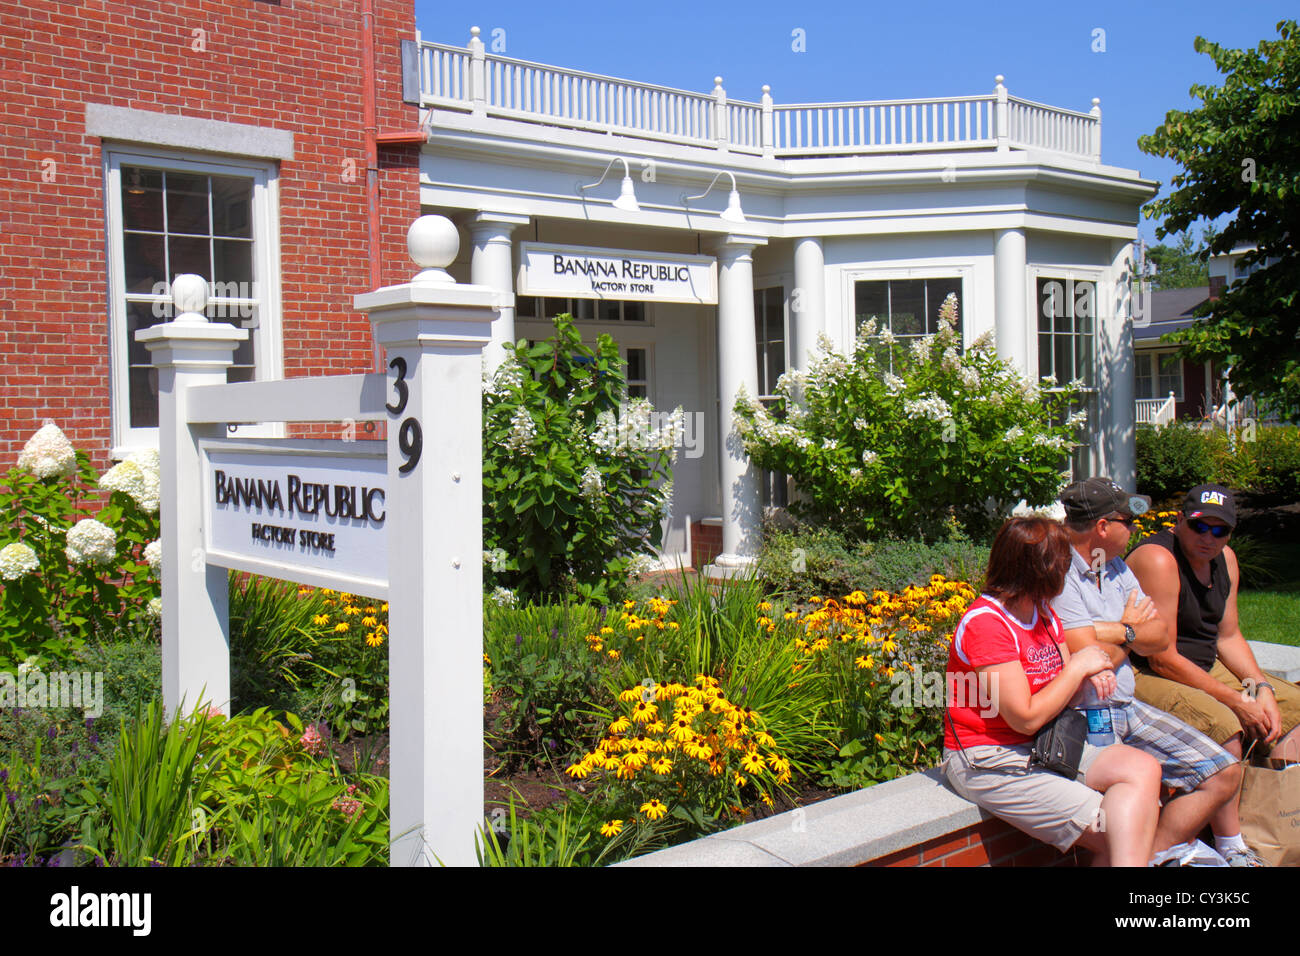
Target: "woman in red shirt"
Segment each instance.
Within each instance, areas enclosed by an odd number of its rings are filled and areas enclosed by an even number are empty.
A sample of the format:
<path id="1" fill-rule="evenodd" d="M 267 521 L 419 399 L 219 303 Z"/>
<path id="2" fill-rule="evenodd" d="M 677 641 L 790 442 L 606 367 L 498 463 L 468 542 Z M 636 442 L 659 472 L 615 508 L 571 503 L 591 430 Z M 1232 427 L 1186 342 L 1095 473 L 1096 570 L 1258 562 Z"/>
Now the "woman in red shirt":
<path id="1" fill-rule="evenodd" d="M 1049 603 L 1061 592 L 1070 562 L 1070 545 L 1061 525 L 1045 517 L 1010 519 L 997 534 L 990 555 L 985 593 L 970 606 L 954 634 L 947 670 L 949 696 L 945 729 L 945 773 L 953 789 L 985 810 L 1063 852 L 1078 844 L 1095 852 L 1095 865 L 1146 866 L 1150 860 L 1159 809 L 1160 765 L 1151 755 L 1119 743 L 1101 749 L 1087 744 L 1077 777 L 1073 780 L 1028 762 L 1035 733 L 1064 709 L 1085 680 L 1091 680 L 1103 699 L 1115 690 L 1110 658 L 1095 645 L 1071 656 L 1062 639 L 1062 628 Z"/>

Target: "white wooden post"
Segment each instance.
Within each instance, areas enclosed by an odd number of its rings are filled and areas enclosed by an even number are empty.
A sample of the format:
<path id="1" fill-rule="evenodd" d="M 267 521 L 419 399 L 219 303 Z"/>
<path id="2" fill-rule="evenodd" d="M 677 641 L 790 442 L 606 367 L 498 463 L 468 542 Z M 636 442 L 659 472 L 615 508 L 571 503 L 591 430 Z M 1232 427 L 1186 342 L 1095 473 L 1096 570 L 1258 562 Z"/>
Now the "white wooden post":
<path id="1" fill-rule="evenodd" d="M 481 116 L 486 113 L 486 85 L 485 46 L 479 38 L 480 27 L 474 26 L 471 29 L 471 39 L 468 45 L 470 60 L 468 76 L 469 90 L 469 98 L 472 104 L 472 115 Z"/>
<path id="2" fill-rule="evenodd" d="M 172 285 L 176 315 L 175 320 L 138 331 L 135 337 L 148 348 L 159 378 L 159 445 L 161 489 L 163 700 L 168 717 L 194 710 L 201 702 L 229 713 L 228 576 L 225 568 L 208 565 L 204 557 L 203 518 L 202 474 L 198 442 L 202 438 L 223 436 L 223 426 L 187 424 L 187 390 L 194 386 L 224 383 L 235 349 L 250 333 L 223 322 L 210 323 L 202 313 L 207 299 L 207 283 L 198 275 L 178 275 Z"/>
<path id="3" fill-rule="evenodd" d="M 1095 96 L 1092 100 L 1092 107 L 1090 113 L 1095 119 L 1092 130 L 1091 145 L 1091 155 L 1094 160 L 1100 161 L 1101 155 L 1101 118 L 1100 99 Z"/>
<path id="4" fill-rule="evenodd" d="M 389 386 L 387 514 L 389 518 L 390 823 L 392 865 L 475 865 L 475 833 L 483 823 L 481 361 L 499 305 L 513 305 L 513 295 L 481 286 L 456 284 L 444 270 L 458 254 L 458 238 L 455 226 L 442 216 L 421 216 L 407 232 L 411 258 L 424 268 L 411 282 L 355 296 L 355 308 L 370 315 L 375 341 L 386 349 Z"/>
<path id="5" fill-rule="evenodd" d="M 770 86 L 765 84 L 762 88 L 761 106 L 762 110 L 761 121 L 761 144 L 764 158 L 773 158 L 775 149 L 775 135 L 773 101 L 770 95 Z"/>
<path id="6" fill-rule="evenodd" d="M 998 152 L 1005 152 L 1009 150 L 1009 113 L 1008 92 L 1004 84 L 1005 77 L 998 74 L 995 78 L 995 93 L 996 97 L 995 116 L 995 135 Z"/>
<path id="7" fill-rule="evenodd" d="M 724 79 L 720 76 L 716 76 L 714 81 L 715 85 L 712 91 L 715 102 L 715 138 L 718 148 L 724 150 L 728 149 L 729 135 L 726 92 L 722 85 Z"/>

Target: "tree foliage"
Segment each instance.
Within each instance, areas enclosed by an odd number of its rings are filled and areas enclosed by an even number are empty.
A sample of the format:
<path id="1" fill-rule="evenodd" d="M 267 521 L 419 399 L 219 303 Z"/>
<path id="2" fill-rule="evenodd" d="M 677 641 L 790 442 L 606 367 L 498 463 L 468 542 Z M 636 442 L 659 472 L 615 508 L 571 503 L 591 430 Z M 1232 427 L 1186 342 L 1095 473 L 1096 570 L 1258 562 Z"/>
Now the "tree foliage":
<path id="1" fill-rule="evenodd" d="M 1189 232 L 1183 232 L 1174 244 L 1158 244 L 1147 249 L 1148 260 L 1153 268 L 1152 282 L 1155 288 L 1162 290 L 1199 287 L 1208 285 L 1209 277 L 1206 259 L 1208 255 L 1208 245 L 1207 241 L 1197 242 Z"/>
<path id="2" fill-rule="evenodd" d="M 1220 299 L 1201 308 L 1207 319 L 1172 336 L 1194 360 L 1211 359 L 1230 366 L 1235 389 L 1283 407 L 1300 405 L 1300 319 L 1296 312 L 1300 275 L 1300 258 L 1294 244 L 1300 228 L 1300 40 L 1294 19 L 1277 24 L 1279 39 L 1261 41 L 1256 49 L 1232 50 L 1198 37 L 1194 49 L 1211 57 L 1225 78 L 1222 86 L 1193 85 L 1189 92 L 1203 104 L 1190 111 L 1170 110 L 1160 128 L 1138 140 L 1144 152 L 1174 159 L 1184 168 L 1171 180 L 1172 192 L 1146 205 L 1146 215 L 1164 220 L 1156 233 L 1160 238 L 1183 231 L 1198 220 L 1234 216 L 1209 243 L 1203 258 L 1253 244 L 1242 264 L 1265 263 L 1264 267 L 1229 287 Z"/>

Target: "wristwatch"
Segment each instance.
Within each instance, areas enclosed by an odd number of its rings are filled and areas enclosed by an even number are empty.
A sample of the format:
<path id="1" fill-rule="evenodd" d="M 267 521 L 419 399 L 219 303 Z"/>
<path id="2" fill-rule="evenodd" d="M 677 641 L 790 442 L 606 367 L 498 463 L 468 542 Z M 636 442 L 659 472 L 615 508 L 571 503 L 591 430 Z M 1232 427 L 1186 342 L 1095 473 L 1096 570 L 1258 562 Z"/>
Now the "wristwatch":
<path id="1" fill-rule="evenodd" d="M 1136 639 L 1136 632 L 1132 625 L 1127 623 L 1123 623 L 1125 638 L 1124 642 L 1126 646 L 1134 643 Z"/>

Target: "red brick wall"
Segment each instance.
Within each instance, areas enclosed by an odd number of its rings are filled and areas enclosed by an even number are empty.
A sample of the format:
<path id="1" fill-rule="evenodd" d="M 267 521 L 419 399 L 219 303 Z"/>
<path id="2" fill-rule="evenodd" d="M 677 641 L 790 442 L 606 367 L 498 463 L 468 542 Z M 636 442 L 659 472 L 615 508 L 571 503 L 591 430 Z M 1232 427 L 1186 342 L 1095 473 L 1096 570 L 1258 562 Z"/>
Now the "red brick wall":
<path id="1" fill-rule="evenodd" d="M 361 57 L 361 0 L 189 0 L 145 3 L 93 0 L 77 3 L 26 0 L 8 5 L 0 29 L 0 250 L 0 472 L 10 467 L 25 438 L 51 417 L 102 467 L 107 461 L 110 437 L 109 346 L 102 159 L 99 139 L 85 134 L 85 104 L 94 103 L 282 129 L 294 133 L 294 159 L 280 163 L 280 230 L 285 376 L 369 370 L 373 358 L 366 318 L 351 311 L 351 295 L 368 289 Z M 379 150 L 383 282 L 404 281 L 412 271 L 405 253 L 405 228 L 419 213 L 417 147 Z M 414 38 L 414 0 L 374 0 L 377 120 L 379 132 L 416 129 L 418 108 L 401 103 L 400 40 Z M 345 160 L 354 160 L 355 176 L 344 178 Z M 196 30 L 203 30 L 204 51 L 195 51 Z"/>
<path id="2" fill-rule="evenodd" d="M 693 569 L 701 570 L 713 562 L 722 552 L 722 528 L 718 525 L 707 525 L 697 521 L 691 524 L 691 560 Z"/>
<path id="3" fill-rule="evenodd" d="M 1000 820 L 990 820 L 863 864 L 873 867 L 968 867 L 991 866 L 1005 867 L 1086 866 L 1090 861 L 1090 851 L 1078 849 L 1062 854 L 1054 848 L 1035 840 Z"/>

